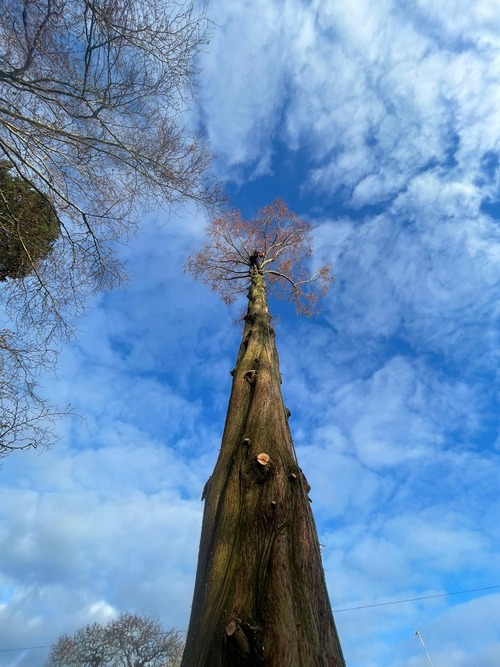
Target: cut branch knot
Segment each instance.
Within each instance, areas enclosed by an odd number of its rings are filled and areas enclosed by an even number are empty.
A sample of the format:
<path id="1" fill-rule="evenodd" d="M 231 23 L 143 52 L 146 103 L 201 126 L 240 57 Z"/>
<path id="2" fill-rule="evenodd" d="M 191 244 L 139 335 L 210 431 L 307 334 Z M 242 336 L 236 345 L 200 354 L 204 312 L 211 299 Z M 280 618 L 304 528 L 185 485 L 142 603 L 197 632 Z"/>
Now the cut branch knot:
<path id="1" fill-rule="evenodd" d="M 264 452 L 262 452 L 257 455 L 256 460 L 260 465 L 264 467 L 267 466 L 270 461 L 270 455 Z"/>
<path id="2" fill-rule="evenodd" d="M 226 635 L 229 638 L 237 652 L 244 657 L 248 657 L 250 654 L 250 643 L 246 635 L 238 622 L 232 620 L 227 624 L 225 629 Z"/>

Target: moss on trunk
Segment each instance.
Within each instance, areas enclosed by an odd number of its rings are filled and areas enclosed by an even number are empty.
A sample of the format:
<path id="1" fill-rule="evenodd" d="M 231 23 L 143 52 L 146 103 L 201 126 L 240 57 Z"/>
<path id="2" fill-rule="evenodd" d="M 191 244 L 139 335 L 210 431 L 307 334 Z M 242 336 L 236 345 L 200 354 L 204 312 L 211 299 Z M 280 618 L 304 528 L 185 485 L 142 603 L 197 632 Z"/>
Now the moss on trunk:
<path id="1" fill-rule="evenodd" d="M 271 667 L 340 667 L 345 665 L 332 614 L 322 568 L 317 535 L 307 495 L 308 485 L 296 463 L 286 411 L 281 396 L 278 358 L 270 322 L 262 276 L 253 270 L 244 334 L 233 375 L 233 382 L 221 449 L 214 471 L 204 490 L 205 507 L 193 604 L 182 667 L 232 667 L 266 664 Z"/>

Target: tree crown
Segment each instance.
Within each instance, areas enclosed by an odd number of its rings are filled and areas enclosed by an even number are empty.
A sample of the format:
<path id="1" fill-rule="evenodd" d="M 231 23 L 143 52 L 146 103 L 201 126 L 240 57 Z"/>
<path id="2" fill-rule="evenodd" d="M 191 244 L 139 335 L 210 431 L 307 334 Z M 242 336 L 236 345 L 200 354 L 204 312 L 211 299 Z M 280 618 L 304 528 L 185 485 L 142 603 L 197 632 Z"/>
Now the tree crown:
<path id="1" fill-rule="evenodd" d="M 261 274 L 271 294 L 276 298 L 293 302 L 299 314 L 312 315 L 316 310 L 320 297 L 325 295 L 334 279 L 329 266 L 325 264 L 312 272 L 309 266 L 313 248 L 312 226 L 290 211 L 285 203 L 279 197 L 271 204 L 263 208 L 251 220 L 243 220 L 240 211 L 229 211 L 213 219 L 207 228 L 207 239 L 200 250 L 186 260 L 186 268 L 196 279 L 200 279 L 221 295 L 225 303 L 231 303 L 241 294 L 246 292 L 255 274 Z"/>
<path id="2" fill-rule="evenodd" d="M 156 619 L 130 613 L 126 613 L 105 625 L 97 623 L 88 625 L 76 632 L 73 636 L 63 635 L 53 647 L 45 667 L 173 667 L 180 664 L 183 648 L 180 633 L 175 630 L 164 630 Z"/>

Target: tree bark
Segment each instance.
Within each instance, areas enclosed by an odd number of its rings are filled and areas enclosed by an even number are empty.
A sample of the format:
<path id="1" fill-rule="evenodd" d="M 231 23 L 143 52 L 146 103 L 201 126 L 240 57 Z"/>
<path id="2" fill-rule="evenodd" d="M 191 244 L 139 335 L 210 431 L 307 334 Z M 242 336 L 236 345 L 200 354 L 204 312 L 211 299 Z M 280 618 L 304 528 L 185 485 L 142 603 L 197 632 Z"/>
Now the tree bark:
<path id="1" fill-rule="evenodd" d="M 257 269 L 253 269 L 244 333 L 233 375 L 233 382 L 220 453 L 212 475 L 204 489 L 205 506 L 193 603 L 182 667 L 232 667 L 258 665 L 273 667 L 344 667 L 345 663 L 334 623 L 322 566 L 317 534 L 307 494 L 309 486 L 296 461 L 286 410 L 281 395 L 278 358 L 266 300 L 263 278 Z"/>

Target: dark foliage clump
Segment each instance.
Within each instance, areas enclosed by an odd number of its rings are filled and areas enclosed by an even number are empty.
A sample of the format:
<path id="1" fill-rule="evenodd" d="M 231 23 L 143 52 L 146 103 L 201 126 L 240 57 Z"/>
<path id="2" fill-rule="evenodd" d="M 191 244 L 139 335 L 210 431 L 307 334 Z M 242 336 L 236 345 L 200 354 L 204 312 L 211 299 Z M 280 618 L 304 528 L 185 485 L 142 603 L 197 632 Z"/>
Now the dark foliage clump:
<path id="1" fill-rule="evenodd" d="M 47 255 L 60 234 L 59 220 L 52 204 L 44 194 L 36 190 L 24 179 L 11 173 L 11 165 L 5 160 L 0 162 L 0 282 L 9 278 L 16 279 L 23 278 L 36 271 L 37 266 Z"/>

